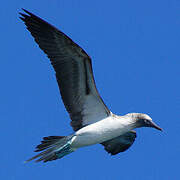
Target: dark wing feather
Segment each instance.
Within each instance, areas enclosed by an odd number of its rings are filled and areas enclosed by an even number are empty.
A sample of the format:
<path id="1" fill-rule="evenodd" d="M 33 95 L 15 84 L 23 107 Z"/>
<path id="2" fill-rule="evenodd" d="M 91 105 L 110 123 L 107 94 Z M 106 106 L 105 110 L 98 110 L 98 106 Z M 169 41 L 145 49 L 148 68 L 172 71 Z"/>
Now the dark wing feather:
<path id="1" fill-rule="evenodd" d="M 23 17 L 19 17 L 25 22 L 25 24 L 39 46 L 47 55 L 50 60 L 53 67 L 56 73 L 56 76 L 62 98 L 65 106 L 69 114 L 72 121 L 71 124 L 74 130 L 77 130 L 87 125 L 98 121 L 105 117 L 109 116 L 110 112 L 99 95 L 96 88 L 93 76 L 91 60 L 85 51 L 75 43 L 67 36 L 62 32 L 40 18 L 29 12 L 23 9 L 27 14 L 20 13 Z"/>
<path id="2" fill-rule="evenodd" d="M 109 153 L 111 153 L 111 155 L 115 155 L 121 152 L 123 152 L 127 150 L 133 143 L 134 143 L 136 136 L 137 138 L 136 133 L 135 131 L 132 131 L 128 132 L 120 136 L 110 140 L 106 141 L 102 143 L 101 143 L 104 147 L 105 150 Z"/>

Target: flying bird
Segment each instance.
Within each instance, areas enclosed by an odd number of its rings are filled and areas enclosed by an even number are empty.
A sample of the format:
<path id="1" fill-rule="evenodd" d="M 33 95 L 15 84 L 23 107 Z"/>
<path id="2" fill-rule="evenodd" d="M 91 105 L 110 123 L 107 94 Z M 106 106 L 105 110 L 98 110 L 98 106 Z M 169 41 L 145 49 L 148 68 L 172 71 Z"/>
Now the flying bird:
<path id="1" fill-rule="evenodd" d="M 105 150 L 112 155 L 115 155 L 126 150 L 134 143 L 136 136 L 135 128 L 146 127 L 154 128 L 158 130 L 163 130 L 154 123 L 149 115 L 141 113 L 131 113 L 121 116 L 113 114 L 104 103 L 97 90 L 94 79 L 92 65 L 90 56 L 78 45 L 69 38 L 69 37 L 59 30 L 45 21 L 28 11 L 24 9 L 22 10 L 26 13 L 20 13 L 21 17 L 20 18 L 24 23 L 36 42 L 39 46 L 49 58 L 54 69 L 61 96 L 66 109 L 69 114 L 71 121 L 71 126 L 75 132 L 67 136 L 54 136 L 44 137 L 40 144 L 36 148 L 35 152 L 41 152 L 28 160 L 26 162 L 36 159 L 36 162 L 42 161 L 45 162 L 59 159 L 66 155 L 71 153 L 82 147 L 101 143 Z"/>

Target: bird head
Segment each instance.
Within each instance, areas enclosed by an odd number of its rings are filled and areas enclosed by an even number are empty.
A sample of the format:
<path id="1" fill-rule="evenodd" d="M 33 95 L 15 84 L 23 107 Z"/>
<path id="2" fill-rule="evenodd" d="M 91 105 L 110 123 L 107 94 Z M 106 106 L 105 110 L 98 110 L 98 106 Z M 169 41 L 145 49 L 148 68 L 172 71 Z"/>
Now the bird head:
<path id="1" fill-rule="evenodd" d="M 135 121 L 136 125 L 137 128 L 142 127 L 149 127 L 154 128 L 158 130 L 162 131 L 162 130 L 159 126 L 154 123 L 149 115 L 141 113 L 132 113 L 128 114 L 131 115 L 133 120 Z"/>

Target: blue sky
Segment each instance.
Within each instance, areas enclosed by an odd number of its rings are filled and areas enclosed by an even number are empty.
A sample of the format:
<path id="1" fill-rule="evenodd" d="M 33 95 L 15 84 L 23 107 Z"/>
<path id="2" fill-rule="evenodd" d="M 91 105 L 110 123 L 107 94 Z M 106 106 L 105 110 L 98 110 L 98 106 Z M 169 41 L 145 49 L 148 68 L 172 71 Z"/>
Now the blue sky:
<path id="1" fill-rule="evenodd" d="M 180 149 L 179 131 L 180 127 L 180 56 L 180 2 L 175 0 L 153 0 L 149 1 L 139 0 L 93 1 L 75 0 L 59 0 L 29 1 L 18 0 L 10 2 L 2 1 L 0 13 L 1 21 L 1 63 L 0 80 L 1 84 L 0 97 L 1 101 L 0 105 L 1 123 L 0 129 L 1 135 L 1 146 L 0 150 L 1 158 L 0 179 L 15 180 L 24 180 L 41 179 L 46 180 L 53 179 L 70 180 L 74 179 L 83 180 L 97 179 L 108 180 L 148 180 L 171 179 L 176 180 L 180 179 L 179 171 Z M 137 138 L 133 146 L 125 152 L 112 157 L 104 151 L 102 145 L 96 145 L 80 149 L 60 160 L 48 163 L 33 163 L 24 164 L 23 161 L 34 155 L 33 151 L 35 146 L 39 143 L 42 137 L 52 135 L 66 135 L 73 132 L 69 124 L 70 120 L 61 100 L 53 69 L 45 55 L 36 44 L 24 25 L 18 18 L 21 8 L 27 9 L 51 23 L 68 35 L 77 43 L 92 57 L 94 73 L 98 89 L 106 104 L 112 112 L 122 115 L 131 112 L 141 112 L 149 114 L 155 122 L 164 129 L 164 133 L 148 128 L 137 129 Z"/>

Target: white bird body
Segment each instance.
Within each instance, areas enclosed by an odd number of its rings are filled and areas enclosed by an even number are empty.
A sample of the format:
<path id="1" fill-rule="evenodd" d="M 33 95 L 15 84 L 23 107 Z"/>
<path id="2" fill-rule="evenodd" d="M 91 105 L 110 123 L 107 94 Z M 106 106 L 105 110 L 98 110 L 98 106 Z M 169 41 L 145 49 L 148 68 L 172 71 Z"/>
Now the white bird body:
<path id="1" fill-rule="evenodd" d="M 84 127 L 79 130 L 74 134 L 75 136 L 72 141 L 72 146 L 73 148 L 77 148 L 85 146 L 87 146 L 104 142 L 105 141 L 112 139 L 121 135 L 135 128 L 135 124 L 134 124 L 132 119 L 131 116 L 126 116 L 128 115 L 122 116 L 117 116 L 111 113 L 111 116 L 108 117 L 97 122 Z"/>

